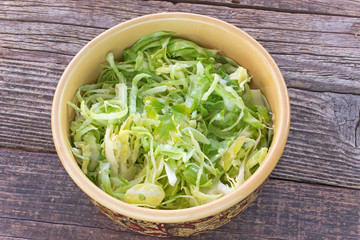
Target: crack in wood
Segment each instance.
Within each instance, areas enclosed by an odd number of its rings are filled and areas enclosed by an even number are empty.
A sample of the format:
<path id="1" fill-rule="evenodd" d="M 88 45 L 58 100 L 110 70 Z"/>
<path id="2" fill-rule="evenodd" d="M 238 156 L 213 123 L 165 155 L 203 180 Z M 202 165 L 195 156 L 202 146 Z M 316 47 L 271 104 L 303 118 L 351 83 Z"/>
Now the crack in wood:
<path id="1" fill-rule="evenodd" d="M 358 120 L 356 124 L 355 131 L 355 146 L 356 148 L 360 148 L 360 111 L 359 109 Z"/>
<path id="2" fill-rule="evenodd" d="M 311 89 L 299 87 L 298 86 L 296 87 L 292 86 L 288 86 L 287 89 L 290 90 L 298 90 L 314 93 L 332 93 L 342 95 L 347 95 L 360 96 L 360 93 L 353 93 L 339 92 L 335 90 L 334 91 L 320 90 Z"/>
<path id="3" fill-rule="evenodd" d="M 223 2 L 202 1 L 190 0 L 144 0 L 147 1 L 153 1 L 157 2 L 158 1 L 163 2 L 161 1 L 169 2 L 175 4 L 181 3 L 194 4 L 202 5 L 215 6 L 220 6 L 232 8 L 239 8 L 257 10 L 276 12 L 284 13 L 301 14 L 310 14 L 315 15 L 332 16 L 343 17 L 356 18 L 360 18 L 360 15 L 345 14 L 325 13 L 327 12 L 311 11 L 300 10 L 290 9 L 284 9 L 272 7 L 260 6 L 252 5 L 240 4 L 239 5 L 240 1 L 231 1 L 231 3 Z"/>
<path id="4" fill-rule="evenodd" d="M 117 230 L 110 228 L 104 227 L 90 226 L 78 224 L 72 223 L 71 224 L 66 222 L 55 222 L 45 221 L 30 219 L 15 218 L 5 217 L 0 216 L 0 219 L 6 219 L 18 221 L 23 221 L 32 222 L 41 223 L 57 225 L 68 226 L 75 226 L 87 228 L 94 228 L 103 229 L 107 229 L 118 232 Z M 111 221 L 110 218 L 109 221 Z"/>
<path id="5" fill-rule="evenodd" d="M 25 240 L 30 240 L 35 239 L 33 238 L 25 237 L 27 238 L 12 236 L 14 235 L 6 235 L 0 234 L 0 239 L 8 240 L 10 239 Z"/>
<path id="6" fill-rule="evenodd" d="M 356 149 L 358 146 L 359 131 L 360 119 L 360 100 L 358 96 L 347 95 L 343 95 L 339 96 L 332 94 L 329 95 L 333 98 L 334 109 L 334 113 L 336 118 L 338 131 L 341 137 L 352 144 Z"/>
<path id="7" fill-rule="evenodd" d="M 19 50 L 21 51 L 25 50 L 31 52 L 40 52 L 53 54 L 57 55 L 61 55 L 70 57 L 74 57 L 74 55 L 69 53 L 62 52 L 58 52 L 46 50 L 30 49 L 29 48 L 25 49 L 19 47 L 9 46 L 2 46 L 3 49 L 15 50 Z"/>
<path id="8" fill-rule="evenodd" d="M 327 183 L 323 181 L 319 181 L 318 179 L 314 178 L 315 179 L 301 181 L 298 179 L 287 176 L 286 178 L 279 175 L 273 172 L 270 176 L 270 179 L 276 180 L 287 181 L 297 183 L 309 184 L 310 185 L 317 186 L 322 185 L 320 186 L 337 187 L 352 190 L 360 190 L 360 185 L 359 187 L 353 186 L 353 187 L 346 184 L 341 184 L 335 185 L 332 183 Z"/>
<path id="9" fill-rule="evenodd" d="M 36 20 L 18 19 L 4 18 L 0 18 L 0 21 L 10 21 L 14 22 L 31 23 L 41 23 L 58 25 L 62 25 L 76 27 L 90 28 L 103 30 L 107 30 L 109 28 L 91 25 L 75 24 L 76 23 L 64 22 L 47 21 L 41 20 Z"/>

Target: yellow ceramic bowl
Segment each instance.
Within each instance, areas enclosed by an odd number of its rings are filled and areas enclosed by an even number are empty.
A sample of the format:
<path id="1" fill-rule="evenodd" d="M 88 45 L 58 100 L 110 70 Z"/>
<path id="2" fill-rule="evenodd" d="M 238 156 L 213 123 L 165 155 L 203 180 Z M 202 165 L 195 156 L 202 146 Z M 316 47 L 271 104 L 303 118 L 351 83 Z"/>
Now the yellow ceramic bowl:
<path id="1" fill-rule="evenodd" d="M 52 126 L 53 138 L 58 155 L 65 169 L 74 181 L 91 199 L 94 204 L 104 213 L 117 222 L 131 229 L 145 234 L 157 236 L 187 236 L 218 227 L 226 223 L 243 211 L 249 204 L 255 200 L 278 161 L 283 151 L 287 139 L 290 120 L 290 109 L 287 89 L 282 76 L 275 62 L 263 47 L 251 37 L 239 29 L 225 22 L 205 16 L 183 13 L 161 13 L 141 17 L 122 23 L 104 32 L 87 44 L 73 59 L 64 72 L 58 84 L 53 101 L 52 112 Z M 225 55 L 233 59 L 246 68 L 253 77 L 253 88 L 260 88 L 267 99 L 274 115 L 274 133 L 273 140 L 267 156 L 263 163 L 255 173 L 242 185 L 235 191 L 215 201 L 196 207 L 179 210 L 159 210 L 136 207 L 116 199 L 105 193 L 88 179 L 83 173 L 76 162 L 66 140 L 69 136 L 69 125 L 74 117 L 74 110 L 66 104 L 69 100 L 75 102 L 74 95 L 79 87 L 90 82 L 94 82 L 102 69 L 100 64 L 105 62 L 107 52 L 114 52 L 116 57 L 120 57 L 123 50 L 129 47 L 137 40 L 147 34 L 160 31 L 174 31 L 177 36 L 191 40 L 204 47 L 218 49 Z"/>

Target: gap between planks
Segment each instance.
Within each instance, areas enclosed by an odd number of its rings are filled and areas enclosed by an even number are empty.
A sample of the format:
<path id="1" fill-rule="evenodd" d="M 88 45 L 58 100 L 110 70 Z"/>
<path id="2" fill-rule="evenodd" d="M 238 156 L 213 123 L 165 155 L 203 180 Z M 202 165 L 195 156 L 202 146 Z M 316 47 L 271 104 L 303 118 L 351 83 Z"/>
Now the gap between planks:
<path id="1" fill-rule="evenodd" d="M 343 184 L 339 184 L 339 182 L 336 186 L 334 183 L 327 183 L 320 179 L 320 180 L 315 178 L 313 179 L 308 179 L 308 178 L 300 180 L 299 178 L 293 177 L 295 178 L 290 177 L 287 175 L 283 176 L 283 173 L 277 174 L 274 170 L 270 176 L 270 179 L 282 181 L 289 181 L 287 182 L 306 184 L 317 186 L 322 186 L 338 188 L 342 188 L 352 190 L 360 190 L 360 187 L 350 186 L 346 185 L 345 183 Z M 13 148 L 8 145 L 2 145 L 4 146 L 0 146 L 0 152 L 5 151 L 9 151 L 9 150 L 18 152 L 18 155 L 33 154 L 48 155 L 52 155 L 60 161 L 57 154 L 54 148 L 54 151 L 40 151 L 43 149 L 25 148 Z"/>
<path id="2" fill-rule="evenodd" d="M 166 0 L 165 1 L 165 2 L 169 2 L 175 4 L 181 3 L 190 4 L 202 5 L 215 6 L 219 6 L 233 8 L 238 8 L 256 10 L 268 11 L 282 13 L 305 14 L 311 15 L 315 15 L 334 16 L 341 17 L 360 18 L 360 14 L 358 15 L 352 14 L 348 14 L 334 13 L 315 11 L 311 11 L 295 9 L 287 8 L 288 9 L 283 9 L 274 7 L 255 5 L 245 4 L 241 4 L 241 1 L 237 0 L 232 0 L 231 2 L 215 1 L 208 1 L 200 0 L 202 1 L 194 0 Z M 149 1 L 160 2 L 158 1 L 163 2 L 164 0 L 148 0 Z"/>

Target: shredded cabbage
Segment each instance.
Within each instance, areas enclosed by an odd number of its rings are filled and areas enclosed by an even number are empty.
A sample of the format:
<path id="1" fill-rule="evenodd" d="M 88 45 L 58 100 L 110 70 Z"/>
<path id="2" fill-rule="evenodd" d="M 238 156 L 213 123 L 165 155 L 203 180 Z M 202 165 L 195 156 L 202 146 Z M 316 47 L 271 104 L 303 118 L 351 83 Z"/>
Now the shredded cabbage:
<path id="1" fill-rule="evenodd" d="M 141 38 L 130 48 L 124 51 L 122 61 L 116 62 L 113 54 L 109 53 L 106 58 L 107 63 L 95 83 L 80 87 L 76 95 L 78 103 L 69 103 L 76 111 L 76 118 L 71 124 L 71 148 L 76 159 L 83 172 L 99 187 L 111 196 L 131 204 L 144 207 L 162 209 L 178 209 L 191 207 L 207 203 L 233 191 L 251 176 L 262 164 L 272 140 L 272 128 L 271 113 L 266 100 L 259 90 L 250 89 L 249 84 L 251 79 L 246 69 L 240 66 L 232 60 L 219 54 L 217 50 L 202 48 L 195 43 L 184 39 L 175 38 L 171 32 L 156 32 Z"/>

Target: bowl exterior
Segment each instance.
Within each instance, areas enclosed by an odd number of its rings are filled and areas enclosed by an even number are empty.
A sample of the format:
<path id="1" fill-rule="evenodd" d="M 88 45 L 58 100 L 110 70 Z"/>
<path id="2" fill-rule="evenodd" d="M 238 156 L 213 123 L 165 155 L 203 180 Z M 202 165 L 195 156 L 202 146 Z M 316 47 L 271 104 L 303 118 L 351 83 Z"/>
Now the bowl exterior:
<path id="1" fill-rule="evenodd" d="M 91 202 L 104 214 L 117 223 L 124 227 L 145 235 L 160 237 L 186 237 L 199 234 L 206 231 L 218 228 L 231 221 L 232 220 L 248 208 L 250 204 L 254 202 L 265 185 L 267 181 L 266 180 L 253 192 L 244 199 L 235 205 L 217 214 L 197 220 L 177 223 L 158 223 L 134 219 L 118 213 L 104 206 L 92 199 Z"/>
<path id="2" fill-rule="evenodd" d="M 181 13 L 161 13 L 142 17 L 119 24 L 100 35 L 84 47 L 74 58 L 64 72 L 60 80 L 54 96 L 52 112 L 52 128 L 54 143 L 59 157 L 65 169 L 77 185 L 91 198 L 93 203 L 103 212 L 115 221 L 133 230 L 150 235 L 163 236 L 186 236 L 202 232 L 207 229 L 213 229 L 226 223 L 246 209 L 249 204 L 255 200 L 278 161 L 284 149 L 289 129 L 290 119 L 290 108 L 288 95 L 285 83 L 276 64 L 264 48 L 248 35 L 236 27 L 222 21 L 201 15 Z M 69 125 L 74 116 L 74 111 L 66 103 L 74 100 L 75 91 L 81 86 L 89 83 L 97 77 L 101 70 L 99 63 L 103 62 L 108 51 L 114 52 L 116 57 L 120 57 L 123 50 L 128 47 L 145 34 L 161 30 L 176 32 L 177 36 L 187 38 L 205 47 L 221 49 L 223 54 L 233 59 L 249 70 L 254 79 L 253 87 L 260 88 L 268 100 L 275 117 L 274 122 L 274 136 L 272 145 L 262 166 L 244 183 L 236 190 L 217 200 L 197 207 L 179 210 L 156 210 L 137 207 L 118 200 L 105 193 L 88 179 L 78 166 L 70 148 L 67 144 L 67 139 L 69 135 Z"/>

